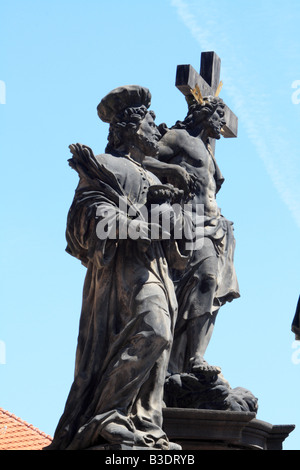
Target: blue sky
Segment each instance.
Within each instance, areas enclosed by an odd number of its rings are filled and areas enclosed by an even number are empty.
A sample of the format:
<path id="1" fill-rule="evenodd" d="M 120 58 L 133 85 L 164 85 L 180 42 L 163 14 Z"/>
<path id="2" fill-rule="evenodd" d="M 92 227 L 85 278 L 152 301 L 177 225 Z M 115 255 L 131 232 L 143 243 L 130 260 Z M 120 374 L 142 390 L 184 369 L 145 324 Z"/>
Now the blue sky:
<path id="1" fill-rule="evenodd" d="M 77 183 L 77 175 L 68 165 L 69 145 L 78 142 L 88 145 L 98 154 L 105 150 L 108 127 L 97 118 L 96 106 L 104 95 L 118 85 L 139 84 L 150 88 L 157 122 L 172 124 L 186 115 L 184 96 L 174 87 L 177 64 L 190 64 L 199 71 L 201 51 L 214 50 L 222 59 L 222 98 L 239 117 L 239 134 L 237 139 L 222 139 L 216 145 L 216 157 L 225 179 L 218 201 L 224 215 L 234 222 L 236 241 L 235 263 L 242 297 L 221 309 L 207 354 L 209 362 L 222 366 L 223 373 L 233 387 L 242 386 L 251 390 L 259 399 L 258 418 L 275 424 L 296 424 L 296 429 L 285 442 L 284 449 L 300 449 L 300 342 L 295 343 L 290 328 L 299 295 L 300 176 L 299 147 L 300 106 L 296 97 L 295 81 L 300 80 L 299 0 L 257 0 L 154 0 L 150 2 L 131 0 L 43 0 L 2 0 L 0 6 L 0 123 L 0 150 L 2 171 L 1 194 L 1 255 L 0 378 L 1 382 L 0 405 L 52 436 L 62 411 L 72 381 L 83 283 L 85 271 L 78 261 L 65 253 L 65 231 L 66 217 Z"/>

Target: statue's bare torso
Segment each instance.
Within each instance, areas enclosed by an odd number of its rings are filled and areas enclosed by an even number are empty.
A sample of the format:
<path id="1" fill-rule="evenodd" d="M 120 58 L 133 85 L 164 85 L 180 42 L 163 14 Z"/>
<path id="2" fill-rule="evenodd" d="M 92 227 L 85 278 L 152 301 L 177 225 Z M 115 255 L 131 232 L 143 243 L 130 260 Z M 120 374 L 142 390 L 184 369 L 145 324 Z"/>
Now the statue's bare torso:
<path id="1" fill-rule="evenodd" d="M 215 164 L 206 146 L 200 138 L 193 137 L 185 130 L 174 129 L 167 132 L 161 140 L 159 144 L 160 152 L 159 158 L 163 161 L 179 165 L 186 170 L 195 182 L 194 196 L 191 202 L 196 209 L 197 204 L 204 204 L 204 214 L 211 217 L 217 217 L 221 214 L 217 204 L 216 197 L 217 187 L 215 177 Z"/>

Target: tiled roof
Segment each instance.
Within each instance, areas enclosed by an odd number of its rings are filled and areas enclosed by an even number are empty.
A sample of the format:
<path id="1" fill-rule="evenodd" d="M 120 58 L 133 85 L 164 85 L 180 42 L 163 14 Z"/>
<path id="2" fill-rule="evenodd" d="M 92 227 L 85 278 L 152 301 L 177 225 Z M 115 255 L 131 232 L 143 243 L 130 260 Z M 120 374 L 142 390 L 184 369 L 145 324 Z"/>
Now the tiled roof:
<path id="1" fill-rule="evenodd" d="M 52 442 L 52 438 L 30 424 L 17 417 L 13 414 L 1 408 L 0 409 L 0 450 L 40 450 Z"/>

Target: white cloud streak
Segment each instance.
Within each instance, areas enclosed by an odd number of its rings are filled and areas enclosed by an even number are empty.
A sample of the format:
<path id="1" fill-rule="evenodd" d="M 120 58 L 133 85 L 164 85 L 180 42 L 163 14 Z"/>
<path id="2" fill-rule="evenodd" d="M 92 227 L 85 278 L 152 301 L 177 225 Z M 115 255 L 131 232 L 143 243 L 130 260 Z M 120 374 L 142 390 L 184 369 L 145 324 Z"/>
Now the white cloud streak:
<path id="1" fill-rule="evenodd" d="M 205 5 L 202 9 L 201 26 L 196 15 L 192 13 L 189 5 L 183 0 L 171 0 L 171 5 L 176 9 L 179 16 L 193 37 L 203 50 L 227 50 L 227 68 L 222 65 L 222 78 L 226 84 L 226 91 L 232 101 L 234 108 L 239 116 L 240 123 L 244 126 L 249 139 L 263 161 L 267 171 L 280 197 L 291 213 L 299 229 L 300 227 L 300 193 L 298 155 L 295 155 L 295 145 L 283 138 L 284 135 L 289 136 L 288 129 L 279 128 L 275 130 L 272 121 L 272 112 L 267 112 L 271 104 L 268 97 L 260 96 L 259 107 L 257 101 L 257 77 L 254 73 L 253 76 L 246 75 L 246 69 L 241 62 L 240 58 L 236 57 L 236 49 L 233 49 L 228 37 L 215 22 L 212 28 L 208 23 L 208 18 L 214 18 L 214 7 L 213 2 L 209 2 L 209 16 L 205 11 Z M 231 70 L 234 77 L 227 71 Z M 198 8 L 203 6 L 198 2 Z M 246 88 L 247 96 L 243 92 Z"/>

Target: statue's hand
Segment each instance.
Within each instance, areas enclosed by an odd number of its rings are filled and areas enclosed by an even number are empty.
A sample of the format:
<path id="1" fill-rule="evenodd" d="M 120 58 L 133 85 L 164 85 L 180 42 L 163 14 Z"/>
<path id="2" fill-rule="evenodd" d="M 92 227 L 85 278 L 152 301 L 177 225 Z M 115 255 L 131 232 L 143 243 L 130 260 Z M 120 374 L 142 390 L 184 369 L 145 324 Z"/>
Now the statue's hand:
<path id="1" fill-rule="evenodd" d="M 184 195 L 183 191 L 172 185 L 168 184 L 164 185 L 154 185 L 149 187 L 147 197 L 147 205 L 156 204 L 171 203 L 180 202 Z"/>
<path id="2" fill-rule="evenodd" d="M 192 175 L 184 168 L 179 165 L 170 165 L 170 173 L 168 177 L 168 180 L 176 187 L 183 190 L 186 196 L 194 192 L 195 180 L 197 179 Z"/>
<path id="3" fill-rule="evenodd" d="M 161 184 L 162 185 L 153 185 L 149 187 L 147 195 L 147 203 L 150 204 L 161 204 L 165 202 L 169 202 L 171 201 L 172 193 L 172 189 L 169 185 L 165 185 Z"/>

